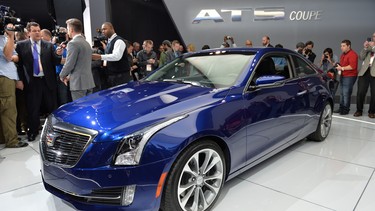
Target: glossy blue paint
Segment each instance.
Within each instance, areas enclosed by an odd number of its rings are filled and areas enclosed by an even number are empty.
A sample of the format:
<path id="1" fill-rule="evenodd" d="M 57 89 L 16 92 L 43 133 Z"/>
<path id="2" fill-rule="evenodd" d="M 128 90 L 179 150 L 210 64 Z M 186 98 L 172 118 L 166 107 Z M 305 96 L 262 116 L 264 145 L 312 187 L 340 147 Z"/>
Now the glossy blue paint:
<path id="1" fill-rule="evenodd" d="M 327 80 L 318 73 L 304 77 L 295 77 L 288 79 L 278 76 L 265 76 L 260 84 L 269 84 L 277 81 L 282 83 L 276 86 L 254 88 L 250 81 L 255 77 L 253 73 L 264 56 L 271 53 L 278 53 L 300 57 L 290 50 L 270 48 L 259 49 L 226 49 L 222 55 L 237 54 L 252 55 L 231 86 L 220 88 L 213 88 L 177 82 L 173 83 L 165 81 L 144 81 L 131 83 L 93 94 L 61 107 L 52 114 L 60 121 L 95 130 L 99 133 L 85 150 L 76 165 L 72 167 L 64 167 L 43 161 L 42 170 L 43 181 L 47 190 L 70 203 L 78 209 L 87 210 L 158 210 L 161 198 L 154 198 L 161 173 L 169 171 L 175 160 L 185 148 L 194 142 L 210 139 L 219 142 L 227 158 L 228 178 L 250 167 L 263 157 L 268 156 L 282 148 L 307 136 L 317 128 L 320 113 L 325 103 L 333 100 L 327 86 Z M 114 161 L 117 149 L 125 136 L 183 114 L 188 116 L 160 130 L 151 137 L 145 146 L 139 165 L 129 166 L 115 166 Z M 128 206 L 115 206 L 83 202 L 68 194 L 89 195 L 93 189 L 120 187 L 137 184 L 136 192 L 133 203 Z M 201 56 L 213 56 L 217 50 L 207 51 L 184 55 L 183 59 Z"/>

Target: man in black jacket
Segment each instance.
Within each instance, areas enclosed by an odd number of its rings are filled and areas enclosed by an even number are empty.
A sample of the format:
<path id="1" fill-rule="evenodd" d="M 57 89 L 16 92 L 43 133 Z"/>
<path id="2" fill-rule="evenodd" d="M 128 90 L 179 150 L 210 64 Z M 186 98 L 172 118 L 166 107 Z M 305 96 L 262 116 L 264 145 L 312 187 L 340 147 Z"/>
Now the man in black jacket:
<path id="1" fill-rule="evenodd" d="M 23 82 L 25 89 L 27 105 L 28 121 L 28 141 L 34 141 L 38 133 L 40 125 L 40 109 L 42 105 L 45 107 L 47 113 L 52 112 L 57 106 L 57 100 L 56 95 L 57 91 L 57 87 L 55 66 L 60 63 L 61 60 L 62 48 L 55 51 L 52 43 L 45 41 L 41 39 L 41 30 L 39 24 L 35 22 L 31 22 L 26 25 L 30 39 L 25 40 L 17 43 L 16 49 L 19 59 L 19 65 L 22 67 L 19 72 L 20 80 Z"/>
<path id="2" fill-rule="evenodd" d="M 107 88 L 119 85 L 125 83 L 129 82 L 131 79 L 130 69 L 127 57 L 125 40 L 116 34 L 113 26 L 110 22 L 106 22 L 102 24 L 102 32 L 104 36 L 108 38 L 108 43 L 105 50 L 105 54 L 93 54 L 92 57 L 93 60 L 104 60 L 103 65 L 106 69 L 107 81 Z"/>

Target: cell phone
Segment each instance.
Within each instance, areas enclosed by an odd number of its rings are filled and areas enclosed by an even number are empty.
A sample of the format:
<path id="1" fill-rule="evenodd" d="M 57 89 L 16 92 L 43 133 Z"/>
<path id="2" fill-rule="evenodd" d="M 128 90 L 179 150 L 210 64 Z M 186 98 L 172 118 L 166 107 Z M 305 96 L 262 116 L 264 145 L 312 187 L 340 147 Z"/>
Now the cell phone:
<path id="1" fill-rule="evenodd" d="M 368 37 L 367 40 L 369 42 L 373 41 L 372 40 L 371 37 Z"/>

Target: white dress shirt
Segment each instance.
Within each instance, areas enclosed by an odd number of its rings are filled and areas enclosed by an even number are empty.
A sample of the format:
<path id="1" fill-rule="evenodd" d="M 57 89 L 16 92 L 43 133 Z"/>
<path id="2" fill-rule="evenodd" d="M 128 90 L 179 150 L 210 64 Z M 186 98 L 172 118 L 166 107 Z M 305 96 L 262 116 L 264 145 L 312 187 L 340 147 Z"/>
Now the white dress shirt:
<path id="1" fill-rule="evenodd" d="M 101 60 L 112 61 L 119 61 L 122 57 L 126 49 L 126 45 L 124 41 L 122 39 L 118 39 L 114 44 L 114 46 L 113 50 L 111 54 L 107 54 L 101 55 Z M 108 40 L 108 43 L 110 43 L 117 35 L 115 32 Z"/>

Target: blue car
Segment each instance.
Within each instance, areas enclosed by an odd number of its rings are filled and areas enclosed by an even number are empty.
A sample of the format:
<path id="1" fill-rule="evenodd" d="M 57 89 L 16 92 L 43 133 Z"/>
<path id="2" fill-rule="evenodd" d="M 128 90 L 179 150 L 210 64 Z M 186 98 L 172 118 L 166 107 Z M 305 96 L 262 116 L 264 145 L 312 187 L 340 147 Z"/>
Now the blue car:
<path id="1" fill-rule="evenodd" d="M 79 210 L 123 210 L 204 211 L 212 208 L 220 193 L 225 182 L 306 137 L 315 141 L 323 141 L 328 135 L 331 127 L 333 100 L 331 92 L 332 81 L 301 55 L 290 50 L 273 48 L 238 49 L 215 49 L 184 55 L 151 73 L 141 81 L 129 83 L 96 93 L 60 107 L 46 119 L 40 141 L 42 168 L 41 172 L 45 188 Z"/>

